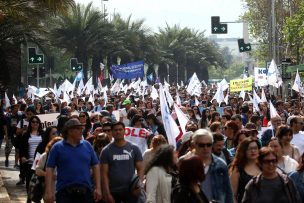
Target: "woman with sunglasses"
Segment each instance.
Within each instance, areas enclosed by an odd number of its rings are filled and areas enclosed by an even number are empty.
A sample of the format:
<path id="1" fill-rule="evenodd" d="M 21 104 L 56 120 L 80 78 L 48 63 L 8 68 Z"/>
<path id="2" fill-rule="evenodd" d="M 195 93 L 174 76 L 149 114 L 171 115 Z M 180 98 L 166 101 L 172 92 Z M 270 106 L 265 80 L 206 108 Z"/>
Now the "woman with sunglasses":
<path id="1" fill-rule="evenodd" d="M 304 154 L 303 154 L 300 159 L 301 159 L 299 167 L 298 166 L 297 171 L 291 173 L 289 176 L 294 182 L 294 183 L 298 190 L 301 198 L 303 202 L 304 200 Z"/>
<path id="2" fill-rule="evenodd" d="M 41 143 L 44 132 L 42 128 L 42 125 L 40 120 L 39 117 L 34 115 L 29 120 L 29 125 L 25 134 L 23 134 L 21 142 L 20 153 L 21 161 L 23 165 L 26 179 L 26 188 L 28 192 L 29 184 L 30 180 L 34 172 L 31 168 L 34 160 L 35 158 L 35 153 L 38 146 Z M 29 199 L 28 202 L 30 202 Z"/>
<path id="3" fill-rule="evenodd" d="M 295 160 L 299 162 L 300 160 L 300 154 L 299 150 L 295 145 L 291 144 L 291 140 L 293 139 L 293 132 L 290 127 L 286 126 L 287 125 L 283 125 L 278 128 L 276 135 L 276 136 L 281 144 L 282 144 L 283 151 L 283 155 L 288 156 Z"/>
<path id="4" fill-rule="evenodd" d="M 245 188 L 245 192 L 243 198 L 242 203 L 275 203 L 302 203 L 298 192 L 293 182 L 289 179 L 287 175 L 276 172 L 278 162 L 278 158 L 275 152 L 269 147 L 264 147 L 259 151 L 258 162 L 259 166 L 262 172 L 261 174 L 251 179 Z"/>
<path id="5" fill-rule="evenodd" d="M 230 167 L 229 173 L 230 179 L 231 184 L 234 196 L 234 202 L 236 202 L 241 203 L 245 189 L 246 184 L 251 180 L 251 178 L 257 175 L 261 172 L 257 164 L 257 158 L 259 154 L 259 151 L 260 145 L 258 141 L 259 140 L 249 137 L 243 140 L 239 145 L 237 149 L 236 155 Z"/>
<path id="6" fill-rule="evenodd" d="M 81 124 L 85 124 L 85 127 L 83 131 L 83 136 L 85 140 L 88 136 L 92 126 L 92 124 L 90 120 L 89 114 L 86 112 L 80 112 L 78 118 L 79 116 L 79 120 Z"/>

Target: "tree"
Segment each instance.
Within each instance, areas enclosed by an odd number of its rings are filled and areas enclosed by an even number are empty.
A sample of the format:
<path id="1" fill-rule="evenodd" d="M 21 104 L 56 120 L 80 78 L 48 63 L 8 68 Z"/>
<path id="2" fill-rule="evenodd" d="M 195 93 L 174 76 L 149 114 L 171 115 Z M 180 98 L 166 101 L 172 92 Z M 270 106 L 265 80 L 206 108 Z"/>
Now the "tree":
<path id="1" fill-rule="evenodd" d="M 2 0 L 0 3 L 0 45 L 1 43 L 0 52 L 0 67 L 2 71 L 0 75 L 0 83 L 5 87 L 1 91 L 2 93 L 4 89 L 9 88 L 10 95 L 14 91 L 19 84 L 21 77 L 21 44 L 25 45 L 29 42 L 33 42 L 39 45 L 40 47 L 47 42 L 46 35 L 47 30 L 45 29 L 44 22 L 48 17 L 64 11 L 69 6 L 73 4 L 73 0 L 35 0 L 31 1 L 23 0 Z"/>
<path id="2" fill-rule="evenodd" d="M 300 61 L 304 61 L 299 57 L 303 55 L 304 51 L 303 41 L 304 35 L 304 27 L 302 26 L 304 19 L 304 2 L 302 2 L 297 11 L 292 17 L 288 17 L 286 20 L 286 24 L 285 24 L 283 32 L 285 38 L 284 39 L 286 43 L 288 43 L 290 50 L 290 55 L 292 58 L 296 58 L 298 63 L 300 63 Z"/>
<path id="3" fill-rule="evenodd" d="M 161 55 L 160 58 L 160 68 L 159 70 L 161 78 L 165 78 L 169 74 L 173 80 L 174 81 L 186 80 L 186 78 L 190 76 L 195 72 L 201 79 L 208 80 L 208 68 L 212 66 L 219 67 L 225 67 L 224 61 L 220 53 L 218 45 L 208 40 L 204 35 L 204 33 L 189 29 L 190 28 L 181 28 L 177 25 L 170 27 L 168 24 L 164 29 L 160 29 L 158 34 L 156 36 L 160 50 Z M 169 65 L 169 73 L 167 71 L 167 65 Z"/>
<path id="4" fill-rule="evenodd" d="M 272 60 L 272 47 L 271 40 L 272 42 L 271 21 L 271 0 L 243 0 L 245 4 L 246 11 L 241 18 L 245 21 L 249 23 L 250 33 L 253 37 L 259 43 L 258 51 L 254 54 L 256 58 L 262 61 L 268 60 Z M 289 56 L 290 54 L 289 43 L 286 44 L 284 38 L 283 28 L 286 22 L 287 17 L 291 17 L 295 13 L 296 13 L 300 4 L 301 0 L 275 0 L 275 16 L 276 18 L 275 31 L 276 51 L 279 59 L 281 59 Z"/>
<path id="5" fill-rule="evenodd" d="M 58 47 L 62 48 L 69 52 L 73 53 L 79 62 L 83 62 L 84 79 L 87 80 L 87 75 L 89 58 L 95 53 L 100 42 L 99 34 L 102 29 L 102 22 L 103 16 L 99 11 L 92 9 L 92 2 L 85 7 L 83 7 L 79 4 L 75 5 L 71 7 L 71 11 L 66 15 L 60 15 L 58 19 L 55 21 L 58 25 L 52 32 L 52 37 L 54 45 Z"/>

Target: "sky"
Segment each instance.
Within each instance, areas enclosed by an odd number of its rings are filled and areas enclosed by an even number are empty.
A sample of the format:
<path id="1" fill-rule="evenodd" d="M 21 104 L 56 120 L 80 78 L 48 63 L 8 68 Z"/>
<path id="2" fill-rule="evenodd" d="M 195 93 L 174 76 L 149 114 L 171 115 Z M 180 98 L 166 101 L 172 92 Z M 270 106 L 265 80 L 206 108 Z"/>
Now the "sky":
<path id="1" fill-rule="evenodd" d="M 159 27 L 165 27 L 166 23 L 171 26 L 178 23 L 182 27 L 186 27 L 193 28 L 197 30 L 204 31 L 206 36 L 211 36 L 211 16 L 220 16 L 222 22 L 232 22 L 237 21 L 244 11 L 244 8 L 242 0 L 171 0 L 110 0 L 106 1 L 98 0 L 74 0 L 78 3 L 88 4 L 89 2 L 93 2 L 94 7 L 101 9 L 103 4 L 105 5 L 107 12 L 111 14 L 116 13 L 120 13 L 125 18 L 132 14 L 132 20 L 141 19 L 145 19 L 146 26 L 150 27 L 153 31 L 157 32 Z M 228 24 L 228 34 L 218 35 L 219 38 L 242 38 L 243 34 L 243 27 L 241 23 L 235 23 L 233 24 Z"/>

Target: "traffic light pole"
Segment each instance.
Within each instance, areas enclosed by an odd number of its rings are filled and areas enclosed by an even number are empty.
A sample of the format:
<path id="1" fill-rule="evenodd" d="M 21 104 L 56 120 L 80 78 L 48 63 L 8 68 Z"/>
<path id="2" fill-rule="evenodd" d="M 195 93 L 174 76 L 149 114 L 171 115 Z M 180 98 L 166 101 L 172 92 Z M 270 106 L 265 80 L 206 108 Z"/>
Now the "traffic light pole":
<path id="1" fill-rule="evenodd" d="M 39 66 L 38 63 L 36 68 L 37 74 L 37 86 L 39 89 L 39 79 L 40 81 L 39 74 Z"/>

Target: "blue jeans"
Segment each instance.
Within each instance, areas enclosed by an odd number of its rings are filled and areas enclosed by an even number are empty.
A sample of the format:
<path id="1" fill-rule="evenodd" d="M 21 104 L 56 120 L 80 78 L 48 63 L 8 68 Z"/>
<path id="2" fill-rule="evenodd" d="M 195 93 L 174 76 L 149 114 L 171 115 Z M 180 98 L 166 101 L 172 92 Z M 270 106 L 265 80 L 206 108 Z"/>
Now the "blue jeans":
<path id="1" fill-rule="evenodd" d="M 56 203 L 94 203 L 93 195 L 92 192 L 88 189 L 85 190 L 87 191 L 83 194 L 72 193 L 66 189 L 65 189 L 58 191 L 56 194 Z"/>

